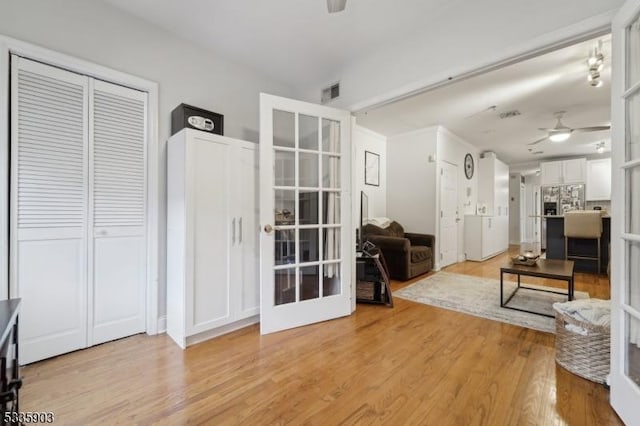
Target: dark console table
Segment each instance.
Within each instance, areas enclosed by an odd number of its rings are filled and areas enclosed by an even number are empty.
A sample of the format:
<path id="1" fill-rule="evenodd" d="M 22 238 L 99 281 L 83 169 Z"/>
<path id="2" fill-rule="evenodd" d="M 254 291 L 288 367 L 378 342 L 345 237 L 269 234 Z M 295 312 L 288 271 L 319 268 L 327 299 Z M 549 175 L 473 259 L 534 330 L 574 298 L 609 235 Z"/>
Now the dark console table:
<path id="1" fill-rule="evenodd" d="M 388 274 L 385 261 L 381 253 L 371 254 L 364 252 L 358 252 L 356 258 L 356 301 L 360 303 L 367 303 L 384 304 L 393 308 L 393 301 Z"/>
<path id="2" fill-rule="evenodd" d="M 5 413 L 10 412 L 19 413 L 19 392 L 22 382 L 19 375 L 18 344 L 18 315 L 21 302 L 21 299 L 10 299 L 8 300 L 0 301 L 0 346 L 1 350 L 0 355 L 0 404 L 2 408 L 2 417 L 0 425 L 15 424 L 7 421 Z"/>

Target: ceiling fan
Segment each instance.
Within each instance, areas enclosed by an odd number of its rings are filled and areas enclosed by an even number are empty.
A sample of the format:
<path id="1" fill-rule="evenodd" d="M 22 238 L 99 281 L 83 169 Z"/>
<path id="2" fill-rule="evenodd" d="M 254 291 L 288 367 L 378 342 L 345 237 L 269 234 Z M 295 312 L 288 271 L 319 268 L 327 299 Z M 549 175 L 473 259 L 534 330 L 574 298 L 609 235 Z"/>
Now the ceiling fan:
<path id="1" fill-rule="evenodd" d="M 331 13 L 335 13 L 340 12 L 344 10 L 346 6 L 346 0 L 327 0 L 327 4 L 328 12 Z"/>
<path id="2" fill-rule="evenodd" d="M 604 126 L 598 126 L 575 128 L 570 128 L 563 124 L 561 120 L 565 113 L 565 111 L 561 111 L 554 114 L 557 120 L 556 126 L 553 128 L 539 128 L 539 130 L 545 131 L 549 134 L 543 138 L 528 144 L 529 145 L 535 145 L 548 139 L 554 142 L 564 142 L 570 137 L 573 132 L 589 132 L 609 130 L 611 126 L 610 125 Z"/>

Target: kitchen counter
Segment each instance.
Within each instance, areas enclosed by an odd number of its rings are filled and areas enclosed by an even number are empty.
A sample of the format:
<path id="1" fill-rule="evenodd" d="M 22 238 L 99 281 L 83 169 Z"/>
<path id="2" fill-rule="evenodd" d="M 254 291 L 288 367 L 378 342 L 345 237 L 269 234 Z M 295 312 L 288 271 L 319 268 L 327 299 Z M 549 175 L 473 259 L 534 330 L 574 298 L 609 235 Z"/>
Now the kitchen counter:
<path id="1" fill-rule="evenodd" d="M 565 259 L 564 216 L 542 216 L 547 221 L 546 232 L 546 257 L 549 259 Z M 611 223 L 610 216 L 607 215 L 602 217 L 603 225 L 603 231 L 600 243 L 601 257 L 601 273 L 606 273 L 609 260 L 610 231 Z M 596 240 L 571 239 L 569 242 L 569 250 L 571 254 L 591 256 L 595 256 L 597 249 Z M 579 272 L 597 272 L 597 264 L 593 261 L 575 259 L 575 270 Z"/>
<path id="2" fill-rule="evenodd" d="M 564 218 L 564 215 L 529 215 L 530 218 L 542 218 L 546 219 L 551 218 L 553 219 L 558 218 Z M 612 217 L 608 214 L 604 215 L 602 215 L 602 217 L 603 219 Z"/>

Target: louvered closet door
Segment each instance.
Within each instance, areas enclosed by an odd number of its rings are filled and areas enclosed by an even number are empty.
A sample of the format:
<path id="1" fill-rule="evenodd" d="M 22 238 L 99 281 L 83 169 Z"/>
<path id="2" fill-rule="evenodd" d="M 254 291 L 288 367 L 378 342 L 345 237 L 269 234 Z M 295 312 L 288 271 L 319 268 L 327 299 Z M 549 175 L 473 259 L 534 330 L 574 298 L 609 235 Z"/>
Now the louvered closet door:
<path id="1" fill-rule="evenodd" d="M 87 260 L 86 256 L 87 236 L 86 220 L 87 200 L 87 152 L 88 78 L 18 57 L 13 55 L 11 81 L 12 86 L 11 111 L 11 237 L 10 258 L 11 280 L 10 296 L 24 299 L 20 320 L 20 352 L 22 362 L 28 363 L 85 347 L 87 343 Z"/>
<path id="2" fill-rule="evenodd" d="M 89 292 L 90 319 L 89 344 L 96 344 L 145 331 L 146 234 L 146 143 L 146 93 L 95 80 L 92 84 L 90 107 L 90 201 L 89 222 L 90 236 L 89 255 L 90 281 Z"/>

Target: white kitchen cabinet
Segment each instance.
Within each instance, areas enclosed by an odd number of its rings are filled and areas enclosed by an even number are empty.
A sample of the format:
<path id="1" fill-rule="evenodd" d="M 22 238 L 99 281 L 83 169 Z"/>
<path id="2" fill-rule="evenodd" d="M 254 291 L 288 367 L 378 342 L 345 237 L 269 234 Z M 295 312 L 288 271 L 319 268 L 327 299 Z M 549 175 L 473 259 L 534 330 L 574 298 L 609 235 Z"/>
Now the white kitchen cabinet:
<path id="1" fill-rule="evenodd" d="M 257 144 L 246 142 L 190 129 L 184 129 L 170 138 L 168 145 L 167 280 L 167 334 L 183 348 L 189 345 L 259 321 L 258 227 L 257 178 Z"/>
<path id="2" fill-rule="evenodd" d="M 584 183 L 586 180 L 586 158 L 577 158 L 579 159 L 563 160 L 563 183 L 565 184 Z"/>
<path id="3" fill-rule="evenodd" d="M 465 229 L 464 234 L 465 252 L 467 260 L 478 261 L 482 261 L 508 250 L 508 216 L 495 216 L 465 215 Z"/>
<path id="4" fill-rule="evenodd" d="M 552 161 L 550 162 L 544 162 L 540 164 L 541 168 L 541 185 L 557 185 L 563 183 L 563 161 Z"/>
<path id="5" fill-rule="evenodd" d="M 586 158 L 578 158 L 578 159 L 544 162 L 540 163 L 541 171 L 541 185 L 545 186 L 554 185 L 568 184 L 585 183 L 586 179 Z"/>
<path id="6" fill-rule="evenodd" d="M 586 201 L 596 201 L 611 200 L 611 161 L 610 157 L 605 159 L 600 159 L 587 161 L 586 168 Z"/>

